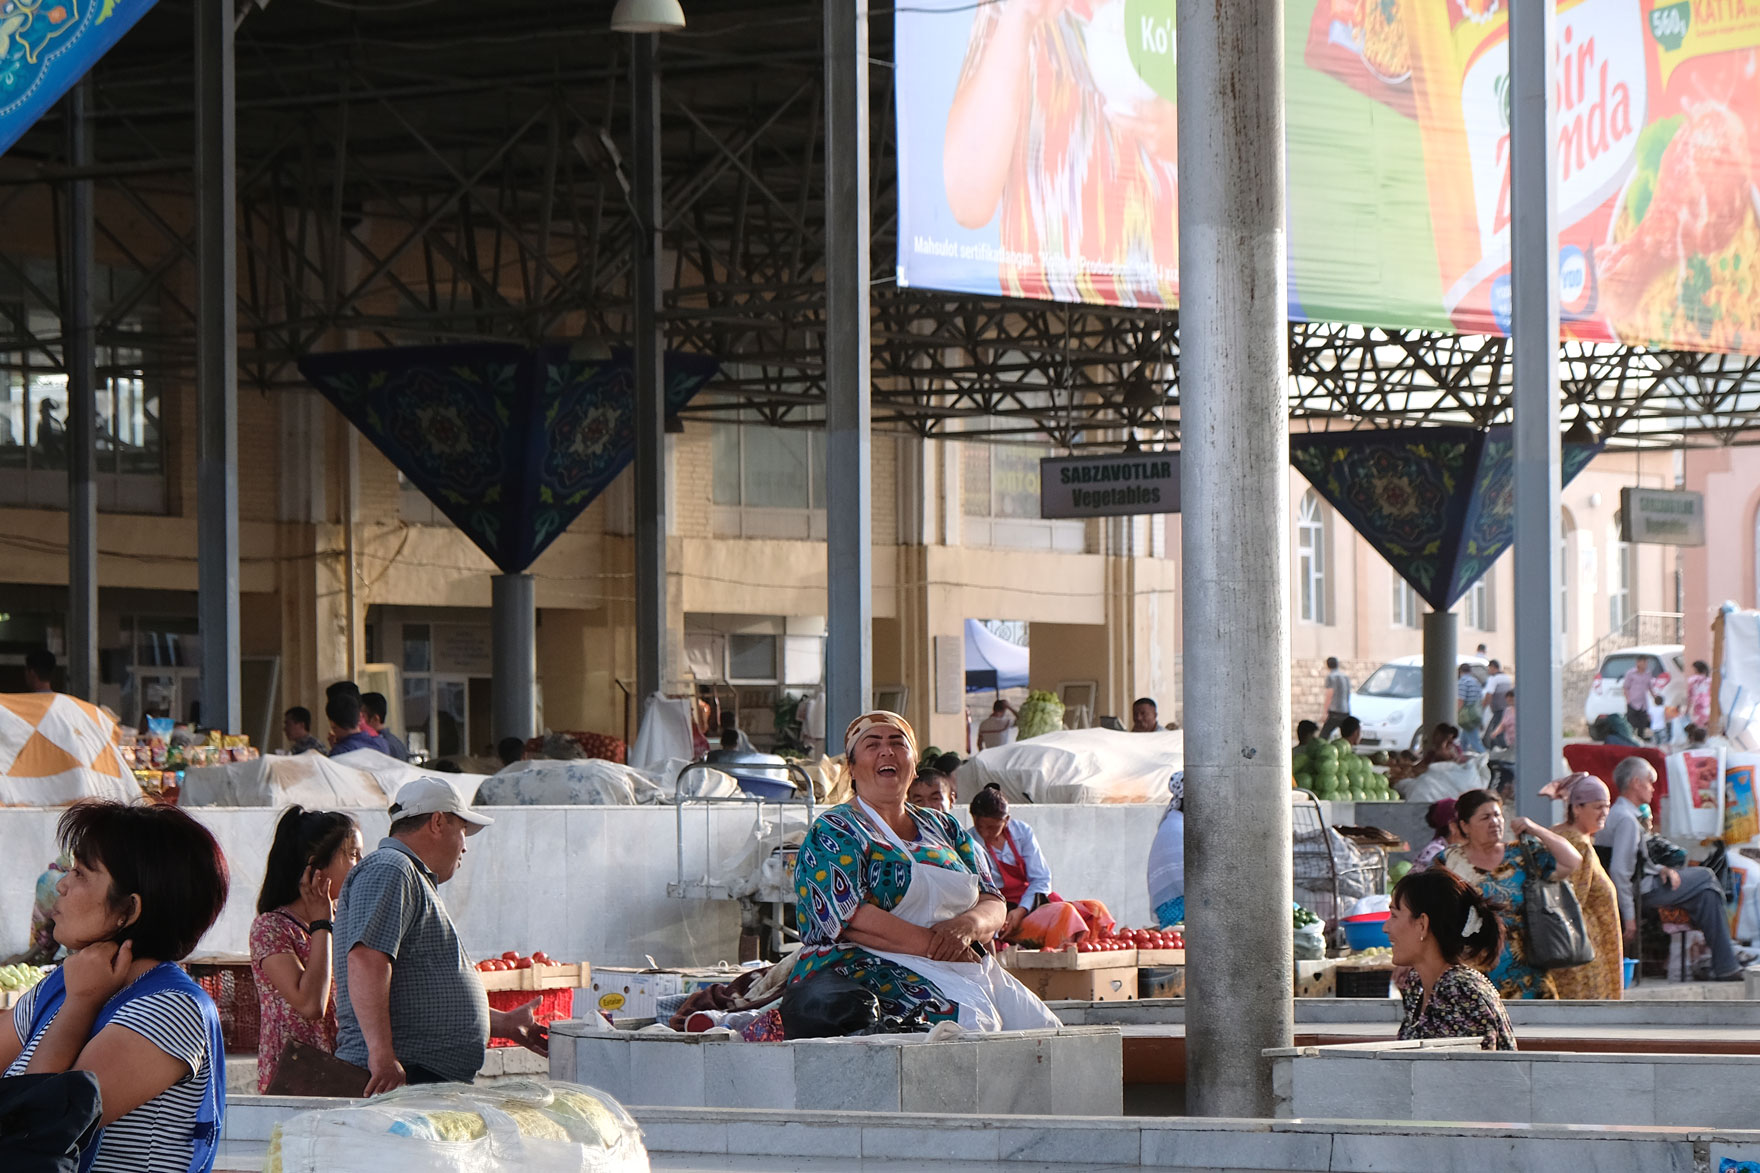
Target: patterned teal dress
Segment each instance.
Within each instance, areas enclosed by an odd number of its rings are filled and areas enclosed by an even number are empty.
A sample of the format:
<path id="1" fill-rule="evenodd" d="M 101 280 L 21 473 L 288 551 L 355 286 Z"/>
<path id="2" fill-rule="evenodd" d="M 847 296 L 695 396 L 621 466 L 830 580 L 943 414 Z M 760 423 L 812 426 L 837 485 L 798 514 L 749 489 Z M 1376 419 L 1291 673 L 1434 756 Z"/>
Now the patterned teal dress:
<path id="1" fill-rule="evenodd" d="M 886 1015 L 906 1015 L 921 1008 L 929 1022 L 957 1019 L 959 1008 L 932 983 L 902 965 L 878 957 L 862 948 L 839 939 L 849 919 L 864 902 L 889 912 L 901 902 L 910 884 L 911 864 L 902 852 L 871 830 L 852 803 L 825 810 L 811 825 L 801 846 L 796 867 L 797 923 L 803 945 L 791 982 L 796 984 L 825 969 L 851 979 L 874 993 Z M 919 863 L 974 873 L 983 894 L 1000 895 L 983 848 L 946 813 L 907 806 L 918 827 L 918 838 L 908 846 Z"/>
<path id="2" fill-rule="evenodd" d="M 1527 964 L 1523 890 L 1526 878 L 1527 861 L 1523 846 L 1531 851 L 1542 880 L 1550 879 L 1557 870 L 1557 859 L 1536 837 L 1523 836 L 1519 843 L 1507 845 L 1502 863 L 1493 871 L 1480 870 L 1467 858 L 1463 844 L 1450 847 L 1441 855 L 1441 863 L 1498 907 L 1504 930 L 1504 946 L 1496 964 L 1487 975 L 1503 999 L 1554 999 L 1559 997 L 1549 972 Z"/>

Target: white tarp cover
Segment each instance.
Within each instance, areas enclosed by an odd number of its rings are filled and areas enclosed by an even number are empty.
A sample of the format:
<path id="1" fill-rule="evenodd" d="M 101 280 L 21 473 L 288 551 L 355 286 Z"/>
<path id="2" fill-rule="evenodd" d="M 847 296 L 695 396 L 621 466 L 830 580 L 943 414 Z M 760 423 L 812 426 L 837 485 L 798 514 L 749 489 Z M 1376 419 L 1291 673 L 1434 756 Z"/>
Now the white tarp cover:
<path id="1" fill-rule="evenodd" d="M 1718 709 L 1724 724 L 1724 733 L 1732 749 L 1760 753 L 1760 612 L 1740 609 L 1727 601 L 1722 607 L 1716 621 L 1718 651 L 1717 655 Z"/>
<path id="2" fill-rule="evenodd" d="M 998 783 L 1009 801 L 1056 804 L 1166 802 L 1170 776 L 1183 767 L 1183 731 L 1132 733 L 1096 728 L 1054 732 L 982 751 L 967 761 L 955 774 L 959 800 L 963 803 L 990 783 Z"/>
<path id="3" fill-rule="evenodd" d="M 0 806 L 60 806 L 93 797 L 127 802 L 140 800 L 140 789 L 115 744 L 115 723 L 107 713 L 76 697 L 54 693 L 0 694 Z"/>
<path id="4" fill-rule="evenodd" d="M 671 759 L 691 760 L 696 756 L 691 717 L 691 700 L 671 698 L 655 692 L 646 702 L 636 737 L 627 754 L 627 763 L 637 769 L 660 772 Z"/>
<path id="5" fill-rule="evenodd" d="M 519 761 L 481 783 L 475 798 L 477 805 L 631 805 L 660 802 L 665 794 L 650 776 L 631 767 L 601 759 L 539 760 Z"/>
<path id="6" fill-rule="evenodd" d="M 309 809 L 387 809 L 402 785 L 418 777 L 436 777 L 448 783 L 469 803 L 486 777 L 478 774 L 450 774 L 428 771 L 367 748 L 331 758 L 314 752 L 295 755 L 268 755 L 249 761 L 186 770 L 181 805 L 192 806 L 267 807 L 279 809 L 296 804 Z"/>

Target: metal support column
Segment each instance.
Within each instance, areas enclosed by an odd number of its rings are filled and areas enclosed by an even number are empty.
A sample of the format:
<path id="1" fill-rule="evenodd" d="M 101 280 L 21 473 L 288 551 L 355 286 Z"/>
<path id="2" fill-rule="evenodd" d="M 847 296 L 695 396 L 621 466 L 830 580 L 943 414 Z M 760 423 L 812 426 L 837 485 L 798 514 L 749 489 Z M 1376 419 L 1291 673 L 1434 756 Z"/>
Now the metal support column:
<path id="1" fill-rule="evenodd" d="M 831 752 L 840 752 L 844 726 L 869 707 L 871 696 L 871 394 L 869 297 L 870 249 L 868 18 L 866 0 L 824 0 L 825 43 L 826 291 L 825 344 L 828 573 L 827 732 Z"/>
<path id="2" fill-rule="evenodd" d="M 1284 26 L 1281 0 L 1179 0 L 1177 14 L 1181 324 L 1184 688 L 1187 923 L 1197 947 L 1188 964 L 1188 1111 L 1201 1116 L 1270 1117 L 1275 1106 L 1266 1048 L 1289 1047 L 1293 1039 L 1289 705 L 1290 662 L 1287 475 L 1288 459 L 1283 111 Z"/>
<path id="3" fill-rule="evenodd" d="M 536 626 L 534 580 L 531 574 L 498 574 L 492 577 L 492 731 L 495 741 L 511 736 L 526 740 L 536 735 Z"/>
<path id="4" fill-rule="evenodd" d="M 1557 590 L 1561 484 L 1561 453 L 1558 354 L 1559 320 L 1554 64 L 1555 5 L 1529 2 L 1511 7 L 1509 35 L 1512 96 L 1511 107 L 1512 307 L 1514 450 L 1514 634 L 1518 675 L 1516 763 L 1518 813 L 1549 824 L 1551 803 L 1535 792 L 1562 769 L 1560 622 Z"/>
<path id="5" fill-rule="evenodd" d="M 668 675 L 668 610 L 664 373 L 664 338 L 660 322 L 660 119 L 657 33 L 632 36 L 632 155 L 635 210 L 641 221 L 635 243 L 633 327 L 636 420 L 635 483 L 635 567 L 636 653 L 638 707 L 663 688 Z"/>
<path id="6" fill-rule="evenodd" d="M 1419 732 L 1424 736 L 1439 723 L 1454 724 L 1457 715 L 1458 705 L 1457 679 L 1459 658 L 1457 616 L 1451 611 L 1432 611 L 1425 612 L 1423 619 L 1422 721 Z"/>
<path id="7" fill-rule="evenodd" d="M 194 7 L 195 78 L 197 323 L 196 374 L 198 408 L 197 459 L 198 622 L 202 644 L 202 724 L 228 731 L 241 730 L 238 514 L 237 506 L 236 193 L 234 73 L 234 13 L 230 0 L 196 0 Z"/>
<path id="8" fill-rule="evenodd" d="M 67 183 L 67 246 L 63 317 L 64 359 L 67 375 L 67 394 L 69 602 L 66 648 L 67 688 L 73 695 L 96 702 L 98 683 L 97 499 L 95 480 L 96 411 L 95 348 L 92 307 L 94 215 L 93 184 L 90 178 L 75 178 Z M 69 90 L 63 108 L 67 131 L 68 166 L 78 175 L 88 172 L 93 162 L 87 112 L 93 96 L 90 74 Z"/>

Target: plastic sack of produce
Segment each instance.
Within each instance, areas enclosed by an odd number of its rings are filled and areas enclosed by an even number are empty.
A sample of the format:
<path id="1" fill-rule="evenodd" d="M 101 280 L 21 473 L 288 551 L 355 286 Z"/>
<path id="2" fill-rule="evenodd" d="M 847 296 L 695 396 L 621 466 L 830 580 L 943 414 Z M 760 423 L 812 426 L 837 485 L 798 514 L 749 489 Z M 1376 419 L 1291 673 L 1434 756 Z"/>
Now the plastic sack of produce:
<path id="1" fill-rule="evenodd" d="M 1024 740 L 1062 729 L 1065 707 L 1054 693 L 1036 690 L 1030 692 L 1026 701 L 1020 708 L 1017 720 L 1018 738 Z"/>
<path id="2" fill-rule="evenodd" d="M 1058 950 L 1075 941 L 1090 930 L 1088 922 L 1072 903 L 1061 901 L 1054 901 L 1043 905 L 1026 916 L 1010 940 L 1016 945 L 1031 949 Z"/>
<path id="3" fill-rule="evenodd" d="M 549 1173 L 647 1173 L 650 1166 L 637 1124 L 617 1101 L 594 1088 L 558 1081 L 512 1081 L 488 1086 L 441 1084 L 407 1086 L 369 1100 L 298 1114 L 277 1126 L 271 1140 L 264 1173 Z"/>
<path id="4" fill-rule="evenodd" d="M 961 766 L 954 776 L 961 804 L 988 785 L 996 782 L 1011 803 L 1082 803 L 1167 802 L 1169 778 L 1184 765 L 1184 731 L 1135 734 L 1099 728 L 1057 731 L 980 751 Z"/>

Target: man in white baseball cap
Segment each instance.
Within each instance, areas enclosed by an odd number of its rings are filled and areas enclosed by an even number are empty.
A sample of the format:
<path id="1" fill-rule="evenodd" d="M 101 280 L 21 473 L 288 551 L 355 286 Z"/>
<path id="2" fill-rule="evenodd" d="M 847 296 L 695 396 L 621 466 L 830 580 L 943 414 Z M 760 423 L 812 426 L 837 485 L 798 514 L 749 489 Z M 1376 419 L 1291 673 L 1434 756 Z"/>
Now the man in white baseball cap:
<path id="1" fill-rule="evenodd" d="M 338 899 L 333 937 L 338 1028 L 337 1057 L 370 1072 L 363 1094 L 374 1095 L 411 1082 L 470 1082 L 482 1065 L 489 1036 L 507 1038 L 546 1055 L 547 1031 L 532 1019 L 537 999 L 511 1012 L 491 1011 L 480 979 L 439 896 L 438 887 L 455 875 L 466 852 L 466 840 L 494 821 L 477 812 L 444 780 L 424 776 L 402 786 L 392 806 L 390 834 L 350 872 Z"/>

